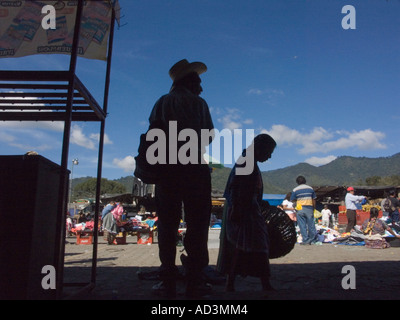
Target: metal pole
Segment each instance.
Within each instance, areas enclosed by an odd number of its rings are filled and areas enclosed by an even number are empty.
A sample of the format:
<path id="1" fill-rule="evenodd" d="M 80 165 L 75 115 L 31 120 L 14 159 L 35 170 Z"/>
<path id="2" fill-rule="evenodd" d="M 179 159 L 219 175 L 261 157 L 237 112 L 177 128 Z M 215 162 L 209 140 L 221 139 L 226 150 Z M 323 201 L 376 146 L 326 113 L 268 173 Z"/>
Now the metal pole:
<path id="1" fill-rule="evenodd" d="M 103 150 L 104 144 L 105 122 L 106 120 L 102 120 L 101 123 L 99 144 L 98 161 L 97 181 L 96 188 L 95 218 L 94 225 L 94 231 L 93 235 L 94 237 L 92 263 L 91 279 L 92 283 L 96 282 L 97 255 L 98 233 L 99 214 L 100 204 L 101 179 L 102 173 Z M 112 53 L 113 43 L 115 24 L 115 8 L 112 8 L 111 25 L 110 29 L 109 42 L 107 62 L 107 66 L 104 97 L 103 106 L 103 110 L 107 116 L 108 100 L 111 67 Z"/>
<path id="2" fill-rule="evenodd" d="M 72 203 L 73 189 L 73 175 L 74 165 L 78 165 L 79 163 L 79 159 L 76 158 L 72 160 L 71 178 L 70 189 L 70 193 L 69 202 Z"/>
<path id="3" fill-rule="evenodd" d="M 71 175 L 70 184 L 70 190 L 69 203 L 72 203 L 72 191 L 73 185 L 72 187 L 73 179 L 73 175 L 74 161 L 72 161 Z"/>
<path id="4" fill-rule="evenodd" d="M 74 83 L 77 60 L 77 55 L 81 22 L 83 7 L 83 0 L 78 0 L 72 48 L 69 71 L 68 90 L 68 94 L 64 124 L 64 131 L 62 151 L 59 197 L 58 213 L 60 216 L 60 222 L 57 227 L 57 230 L 60 230 L 59 236 L 56 243 L 58 247 L 56 251 L 60 253 L 59 257 L 60 257 L 57 270 L 57 294 L 58 298 L 61 298 L 63 287 L 65 243 L 65 218 L 67 203 L 67 194 L 68 168 L 67 170 L 69 148 L 70 134 L 72 118 L 72 108 L 74 92 Z"/>

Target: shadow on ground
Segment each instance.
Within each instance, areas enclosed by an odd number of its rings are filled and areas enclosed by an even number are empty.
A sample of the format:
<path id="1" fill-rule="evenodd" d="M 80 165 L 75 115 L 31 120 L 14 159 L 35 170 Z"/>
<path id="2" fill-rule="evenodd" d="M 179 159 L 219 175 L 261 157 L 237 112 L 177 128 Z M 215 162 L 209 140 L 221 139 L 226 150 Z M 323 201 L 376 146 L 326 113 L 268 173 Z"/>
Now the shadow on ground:
<path id="1" fill-rule="evenodd" d="M 236 292 L 230 293 L 225 292 L 223 283 L 214 284 L 211 295 L 205 296 L 203 300 L 352 300 L 385 300 L 398 299 L 396 293 L 400 286 L 400 278 L 397 273 L 400 268 L 400 261 L 370 261 L 366 262 L 341 262 L 290 264 L 271 264 L 271 281 L 276 290 L 266 295 L 262 292 L 258 279 L 250 277 L 243 278 L 238 277 L 236 281 Z M 97 267 L 95 288 L 89 292 L 81 292 L 78 296 L 74 296 L 78 288 L 64 288 L 64 296 L 88 300 L 161 300 L 152 294 L 151 287 L 158 282 L 155 278 L 148 280 L 140 280 L 136 273 L 140 270 L 146 272 L 156 273 L 157 267 L 120 267 L 111 265 Z M 77 267 L 72 264 L 66 264 L 64 274 L 64 283 L 85 282 L 90 282 L 91 272 L 90 262 L 87 267 Z M 356 289 L 343 290 L 342 281 L 349 283 L 348 272 L 341 273 L 346 265 L 354 266 L 355 274 L 354 283 Z M 184 300 L 184 281 L 178 281 L 178 295 L 177 300 Z M 109 262 L 112 264 L 112 258 Z"/>

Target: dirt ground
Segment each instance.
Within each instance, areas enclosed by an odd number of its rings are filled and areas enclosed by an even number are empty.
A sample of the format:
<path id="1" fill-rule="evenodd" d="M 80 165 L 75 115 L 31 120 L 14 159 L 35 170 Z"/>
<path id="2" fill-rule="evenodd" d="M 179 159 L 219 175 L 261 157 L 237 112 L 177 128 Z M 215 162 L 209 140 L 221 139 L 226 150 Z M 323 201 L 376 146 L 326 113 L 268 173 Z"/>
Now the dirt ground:
<path id="1" fill-rule="evenodd" d="M 213 290 L 210 295 L 203 297 L 204 301 L 227 300 L 231 301 L 270 300 L 387 300 L 398 299 L 398 291 L 400 287 L 400 247 L 384 249 L 370 249 L 360 246 L 329 244 L 303 246 L 296 244 L 293 250 L 284 257 L 271 260 L 271 282 L 276 290 L 266 295 L 262 294 L 258 278 L 249 277 L 236 279 L 236 292 L 226 293 L 223 282 L 213 284 Z M 92 245 L 77 245 L 74 238 L 67 238 L 64 277 L 65 286 L 63 291 L 65 299 L 102 300 L 147 300 L 151 303 L 161 300 L 152 294 L 151 289 L 158 280 L 140 280 L 137 275 L 138 270 L 146 272 L 156 271 L 159 264 L 157 242 L 150 245 L 141 245 L 136 243 L 136 236 L 127 237 L 127 245 L 107 245 L 103 239 L 99 237 L 96 274 L 96 284 L 93 290 L 87 292 L 76 287 L 69 287 L 73 283 L 90 282 L 92 261 Z M 218 234 L 214 230 L 209 241 L 210 268 L 215 268 L 218 254 Z M 185 300 L 183 293 L 183 282 L 178 282 L 178 300 Z M 177 265 L 181 266 L 179 258 L 181 247 L 177 247 Z M 353 270 L 351 274 L 342 267 L 350 265 Z M 351 288 L 343 288 L 342 284 L 352 284 Z"/>

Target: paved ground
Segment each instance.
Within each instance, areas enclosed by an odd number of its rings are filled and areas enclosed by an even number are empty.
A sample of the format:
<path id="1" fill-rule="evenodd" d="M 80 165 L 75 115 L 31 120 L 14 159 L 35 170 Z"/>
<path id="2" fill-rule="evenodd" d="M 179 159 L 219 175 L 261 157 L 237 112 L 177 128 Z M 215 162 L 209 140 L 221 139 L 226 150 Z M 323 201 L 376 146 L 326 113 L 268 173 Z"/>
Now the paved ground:
<path id="1" fill-rule="evenodd" d="M 308 300 L 347 299 L 362 300 L 368 299 L 377 300 L 398 299 L 400 286 L 400 248 L 394 247 L 387 249 L 379 250 L 356 246 L 327 244 L 308 246 L 301 246 L 296 244 L 294 250 L 284 257 L 271 260 L 272 284 L 278 290 L 266 296 L 261 293 L 258 279 L 249 277 L 237 279 L 237 290 L 233 293 L 225 293 L 223 284 L 214 284 L 212 293 L 203 299 L 208 300 Z M 99 238 L 97 271 L 95 288 L 89 292 L 80 292 L 79 296 L 75 296 L 79 288 L 65 288 L 64 293 L 65 298 L 76 298 L 90 300 L 103 300 L 107 299 L 122 300 L 148 300 L 155 301 L 160 299 L 151 294 L 151 287 L 158 282 L 154 280 L 138 280 L 137 271 L 156 271 L 159 264 L 157 244 L 147 245 L 140 245 L 136 243 L 136 236 L 127 237 L 127 244 L 109 246 L 101 237 Z M 69 237 L 66 246 L 64 283 L 83 282 L 90 282 L 92 249 L 92 245 L 77 245 L 74 237 Z M 210 230 L 209 250 L 210 256 L 210 265 L 213 269 L 217 263 L 219 230 Z M 349 274 L 341 269 L 347 265 L 354 267 L 355 276 L 354 281 L 355 289 L 343 289 L 342 282 L 349 284 Z M 178 291 L 178 300 L 184 300 L 183 289 L 183 284 L 179 284 Z M 179 258 L 181 247 L 177 247 L 177 265 L 181 265 Z"/>

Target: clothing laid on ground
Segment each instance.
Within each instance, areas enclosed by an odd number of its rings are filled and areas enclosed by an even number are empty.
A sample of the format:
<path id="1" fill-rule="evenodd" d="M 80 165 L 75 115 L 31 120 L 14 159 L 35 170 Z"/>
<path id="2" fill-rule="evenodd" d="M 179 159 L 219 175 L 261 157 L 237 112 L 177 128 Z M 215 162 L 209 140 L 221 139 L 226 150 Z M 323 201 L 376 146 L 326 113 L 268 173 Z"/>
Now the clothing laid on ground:
<path id="1" fill-rule="evenodd" d="M 389 248 L 390 244 L 382 237 L 385 235 L 385 230 L 388 229 L 388 225 L 383 221 L 377 218 L 374 218 L 370 220 L 368 219 L 363 222 L 361 229 L 366 233 L 365 238 L 365 246 L 369 248 L 378 249 Z"/>

